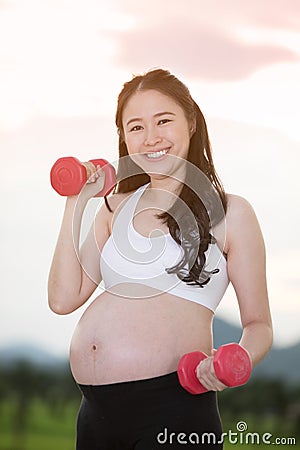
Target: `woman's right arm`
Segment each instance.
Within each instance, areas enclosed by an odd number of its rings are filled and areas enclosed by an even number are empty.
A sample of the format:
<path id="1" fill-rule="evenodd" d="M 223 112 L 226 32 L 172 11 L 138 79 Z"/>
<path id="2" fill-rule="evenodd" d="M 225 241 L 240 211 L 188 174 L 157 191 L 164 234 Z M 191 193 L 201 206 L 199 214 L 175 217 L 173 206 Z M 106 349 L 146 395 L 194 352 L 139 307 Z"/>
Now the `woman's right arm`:
<path id="1" fill-rule="evenodd" d="M 94 181 L 93 186 L 90 184 L 85 186 L 85 192 L 77 196 L 71 196 L 67 198 L 61 226 L 49 274 L 48 285 L 48 299 L 49 305 L 52 311 L 58 314 L 69 314 L 84 304 L 95 290 L 101 281 L 100 267 L 99 263 L 100 253 L 104 244 L 109 236 L 109 227 L 108 223 L 110 214 L 104 204 L 100 209 L 90 230 L 87 237 L 79 249 L 80 232 L 83 214 L 88 201 L 95 193 L 101 191 L 102 176 L 100 175 Z M 95 230 L 97 230 L 97 239 L 95 236 Z"/>

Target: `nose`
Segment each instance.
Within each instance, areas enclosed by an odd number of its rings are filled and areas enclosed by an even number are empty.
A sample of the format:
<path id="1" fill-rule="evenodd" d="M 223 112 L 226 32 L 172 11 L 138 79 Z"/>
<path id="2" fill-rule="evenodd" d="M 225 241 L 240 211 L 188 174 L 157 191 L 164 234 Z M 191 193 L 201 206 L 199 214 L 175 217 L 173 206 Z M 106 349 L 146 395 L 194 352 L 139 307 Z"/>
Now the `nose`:
<path id="1" fill-rule="evenodd" d="M 146 146 L 154 146 L 162 141 L 162 139 L 159 134 L 158 129 L 157 131 L 156 127 L 148 127 L 146 130 L 144 142 L 145 147 Z"/>

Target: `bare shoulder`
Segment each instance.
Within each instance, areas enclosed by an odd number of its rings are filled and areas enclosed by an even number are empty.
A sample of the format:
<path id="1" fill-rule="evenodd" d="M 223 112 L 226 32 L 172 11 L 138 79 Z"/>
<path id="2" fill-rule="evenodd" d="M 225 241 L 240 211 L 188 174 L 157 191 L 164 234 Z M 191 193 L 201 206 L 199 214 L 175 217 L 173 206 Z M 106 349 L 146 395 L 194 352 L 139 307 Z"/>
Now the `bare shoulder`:
<path id="1" fill-rule="evenodd" d="M 252 206 L 248 200 L 241 196 L 234 194 L 227 194 L 227 203 L 226 220 L 227 230 L 230 234 L 231 229 L 235 230 L 241 227 L 257 224 L 257 218 L 254 210 Z"/>
<path id="2" fill-rule="evenodd" d="M 227 201 L 226 224 L 227 236 L 228 244 L 233 243 L 237 238 L 237 236 L 242 236 L 249 239 L 256 236 L 258 238 L 261 234 L 259 223 L 254 209 L 248 200 L 241 196 L 233 194 L 227 194 Z"/>
<path id="3" fill-rule="evenodd" d="M 236 219 L 240 218 L 241 219 L 247 215 L 247 216 L 255 214 L 252 206 L 248 200 L 241 196 L 234 194 L 229 193 L 231 194 L 226 194 L 227 202 L 227 206 L 226 219 L 229 220 Z"/>

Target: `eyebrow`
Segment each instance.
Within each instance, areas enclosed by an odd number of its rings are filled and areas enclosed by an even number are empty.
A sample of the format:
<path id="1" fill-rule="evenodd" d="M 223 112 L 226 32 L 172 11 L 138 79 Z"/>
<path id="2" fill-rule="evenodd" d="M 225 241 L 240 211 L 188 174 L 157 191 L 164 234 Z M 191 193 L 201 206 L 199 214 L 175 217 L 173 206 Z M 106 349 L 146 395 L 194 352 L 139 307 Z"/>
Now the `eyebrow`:
<path id="1" fill-rule="evenodd" d="M 165 111 L 167 112 L 160 112 L 155 114 L 154 116 L 155 118 L 165 115 L 170 115 L 175 116 L 176 114 L 171 112 Z M 137 118 L 132 118 L 128 121 L 126 125 L 128 126 L 131 123 L 137 121 L 141 121 L 142 119 L 143 118 L 135 117 Z"/>

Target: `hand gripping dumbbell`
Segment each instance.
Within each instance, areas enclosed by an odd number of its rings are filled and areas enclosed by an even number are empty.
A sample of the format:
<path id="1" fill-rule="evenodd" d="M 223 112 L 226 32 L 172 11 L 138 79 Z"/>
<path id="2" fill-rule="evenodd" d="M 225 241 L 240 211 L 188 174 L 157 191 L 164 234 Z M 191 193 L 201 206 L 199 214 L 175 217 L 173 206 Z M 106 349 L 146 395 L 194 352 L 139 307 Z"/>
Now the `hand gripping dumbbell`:
<path id="1" fill-rule="evenodd" d="M 62 196 L 67 196 L 79 194 L 81 190 L 87 181 L 87 173 L 86 168 L 76 157 L 62 157 L 55 162 L 51 170 L 50 179 L 52 187 Z M 103 188 L 96 196 L 97 197 L 108 195 L 114 187 L 116 183 L 116 175 L 114 167 L 105 160 L 103 159 L 93 159 L 89 161 L 96 166 L 99 165 L 105 171 L 105 180 Z"/>
<path id="2" fill-rule="evenodd" d="M 243 347 L 236 343 L 230 343 L 220 347 L 215 354 L 213 362 L 215 372 L 218 379 L 224 384 L 229 387 L 239 386 L 245 384 L 248 380 L 251 374 L 252 366 L 249 354 Z M 182 387 L 192 394 L 198 394 L 208 391 L 200 382 L 196 374 L 196 369 L 200 362 L 208 357 L 205 353 L 197 351 L 183 355 L 179 362 L 177 374 Z"/>

